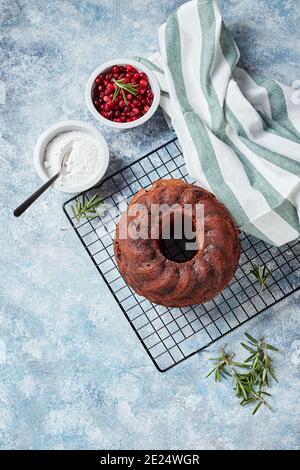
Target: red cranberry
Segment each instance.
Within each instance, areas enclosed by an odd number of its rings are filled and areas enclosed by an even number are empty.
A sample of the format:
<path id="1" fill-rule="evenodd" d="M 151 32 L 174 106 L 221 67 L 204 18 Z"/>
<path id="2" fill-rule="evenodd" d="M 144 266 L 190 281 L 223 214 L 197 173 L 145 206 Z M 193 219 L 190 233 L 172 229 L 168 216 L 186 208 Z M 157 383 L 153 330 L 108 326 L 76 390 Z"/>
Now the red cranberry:
<path id="1" fill-rule="evenodd" d="M 110 111 L 113 106 L 113 103 L 110 101 L 106 103 L 105 108 L 106 111 Z"/>
<path id="2" fill-rule="evenodd" d="M 145 79 L 141 79 L 139 82 L 140 86 L 146 88 L 148 84 L 146 80 Z"/>
<path id="3" fill-rule="evenodd" d="M 113 84 L 109 83 L 106 88 L 110 93 L 114 91 L 114 87 Z"/>
<path id="4" fill-rule="evenodd" d="M 101 74 L 95 79 L 95 83 L 98 85 L 102 83 L 103 81 L 103 75 Z"/>

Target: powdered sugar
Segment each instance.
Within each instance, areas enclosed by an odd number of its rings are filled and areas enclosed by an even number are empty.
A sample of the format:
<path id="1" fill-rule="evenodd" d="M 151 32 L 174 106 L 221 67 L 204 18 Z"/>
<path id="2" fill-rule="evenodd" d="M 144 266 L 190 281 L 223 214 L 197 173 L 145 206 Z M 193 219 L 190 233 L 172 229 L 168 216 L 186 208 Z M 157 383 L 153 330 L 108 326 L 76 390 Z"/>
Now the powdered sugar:
<path id="1" fill-rule="evenodd" d="M 60 168 L 62 159 L 68 148 L 73 147 L 66 164 L 66 170 L 65 174 L 59 177 L 54 184 L 54 187 L 58 189 L 67 189 L 71 190 L 81 185 L 87 185 L 100 170 L 103 164 L 103 150 L 101 146 L 93 136 L 83 131 L 72 131 L 59 134 L 50 141 L 46 149 L 44 161 L 44 165 L 47 172 L 50 177 L 57 173 Z"/>

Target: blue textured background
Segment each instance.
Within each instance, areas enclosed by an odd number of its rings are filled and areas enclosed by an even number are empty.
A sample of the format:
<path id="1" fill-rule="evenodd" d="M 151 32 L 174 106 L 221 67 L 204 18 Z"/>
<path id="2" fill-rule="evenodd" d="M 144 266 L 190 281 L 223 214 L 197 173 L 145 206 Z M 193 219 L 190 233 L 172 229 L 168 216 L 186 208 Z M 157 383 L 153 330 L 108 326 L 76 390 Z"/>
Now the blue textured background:
<path id="1" fill-rule="evenodd" d="M 280 382 L 273 387 L 274 413 L 263 409 L 253 418 L 249 409 L 240 408 L 228 384 L 216 384 L 203 378 L 208 368 L 208 353 L 199 354 L 163 375 L 156 371 L 74 234 L 60 230 L 66 223 L 60 206 L 67 196 L 51 190 L 18 221 L 12 215 L 12 209 L 36 188 L 40 181 L 32 165 L 33 147 L 40 133 L 56 121 L 69 118 L 82 119 L 98 125 L 89 114 L 84 103 L 84 87 L 90 72 L 100 63 L 115 56 L 149 55 L 158 49 L 157 28 L 182 0 L 61 0 L 0 0 L 0 87 L 6 91 L 6 100 L 1 96 L 0 103 L 1 243 L 0 331 L 0 448 L 69 448 L 236 449 L 240 448 L 299 449 L 300 437 L 299 395 L 300 377 L 299 295 L 293 295 L 226 338 L 232 349 L 237 349 L 245 327 L 255 335 L 265 333 L 283 351 L 275 360 Z M 300 77 L 300 0 L 222 0 L 224 17 L 240 48 L 244 65 L 289 84 Z M 111 150 L 109 173 L 167 140 L 171 135 L 160 112 L 145 126 L 129 132 L 119 133 L 103 128 Z M 224 344 L 222 340 L 211 348 L 215 350 Z"/>

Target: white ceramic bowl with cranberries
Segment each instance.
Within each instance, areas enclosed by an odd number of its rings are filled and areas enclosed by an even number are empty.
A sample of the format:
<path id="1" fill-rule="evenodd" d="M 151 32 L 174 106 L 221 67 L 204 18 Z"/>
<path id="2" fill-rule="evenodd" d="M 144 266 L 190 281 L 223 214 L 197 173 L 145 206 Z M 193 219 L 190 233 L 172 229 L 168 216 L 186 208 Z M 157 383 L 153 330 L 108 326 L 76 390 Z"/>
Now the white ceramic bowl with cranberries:
<path id="1" fill-rule="evenodd" d="M 123 58 L 109 61 L 103 64 L 93 71 L 86 85 L 85 97 L 88 108 L 95 118 L 102 123 L 111 127 L 121 129 L 129 129 L 140 125 L 146 122 L 154 113 L 158 107 L 160 96 L 160 89 L 159 84 L 153 72 L 139 62 L 131 59 L 124 59 Z"/>

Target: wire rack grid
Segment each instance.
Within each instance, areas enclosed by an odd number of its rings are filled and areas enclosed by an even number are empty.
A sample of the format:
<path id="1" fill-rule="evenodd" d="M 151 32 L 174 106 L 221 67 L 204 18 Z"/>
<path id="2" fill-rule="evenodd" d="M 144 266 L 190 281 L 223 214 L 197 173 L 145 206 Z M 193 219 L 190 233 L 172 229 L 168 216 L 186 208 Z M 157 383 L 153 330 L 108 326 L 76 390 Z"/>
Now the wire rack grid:
<path id="1" fill-rule="evenodd" d="M 77 225 L 72 210 L 76 197 L 67 201 L 63 208 L 66 215 L 93 262 L 109 288 L 149 356 L 159 371 L 163 372 L 190 357 L 279 301 L 300 288 L 300 244 L 298 240 L 280 248 L 272 247 L 253 237 L 242 233 L 241 237 L 242 251 L 238 268 L 234 278 L 226 289 L 209 302 L 184 308 L 169 308 L 151 303 L 146 299 L 136 294 L 125 282 L 119 272 L 114 258 L 113 245 L 115 228 L 120 216 L 138 189 L 150 187 L 154 180 L 162 178 L 180 178 L 192 183 L 187 171 L 179 143 L 176 138 L 148 154 L 104 180 L 95 188 L 78 196 L 84 201 L 91 198 L 95 192 L 100 193 L 106 208 L 102 214 L 91 220 L 84 220 Z M 266 265 L 272 273 L 264 290 L 260 293 L 260 287 L 250 272 L 254 264 Z M 126 200 L 125 207 L 119 207 L 120 198 Z"/>

